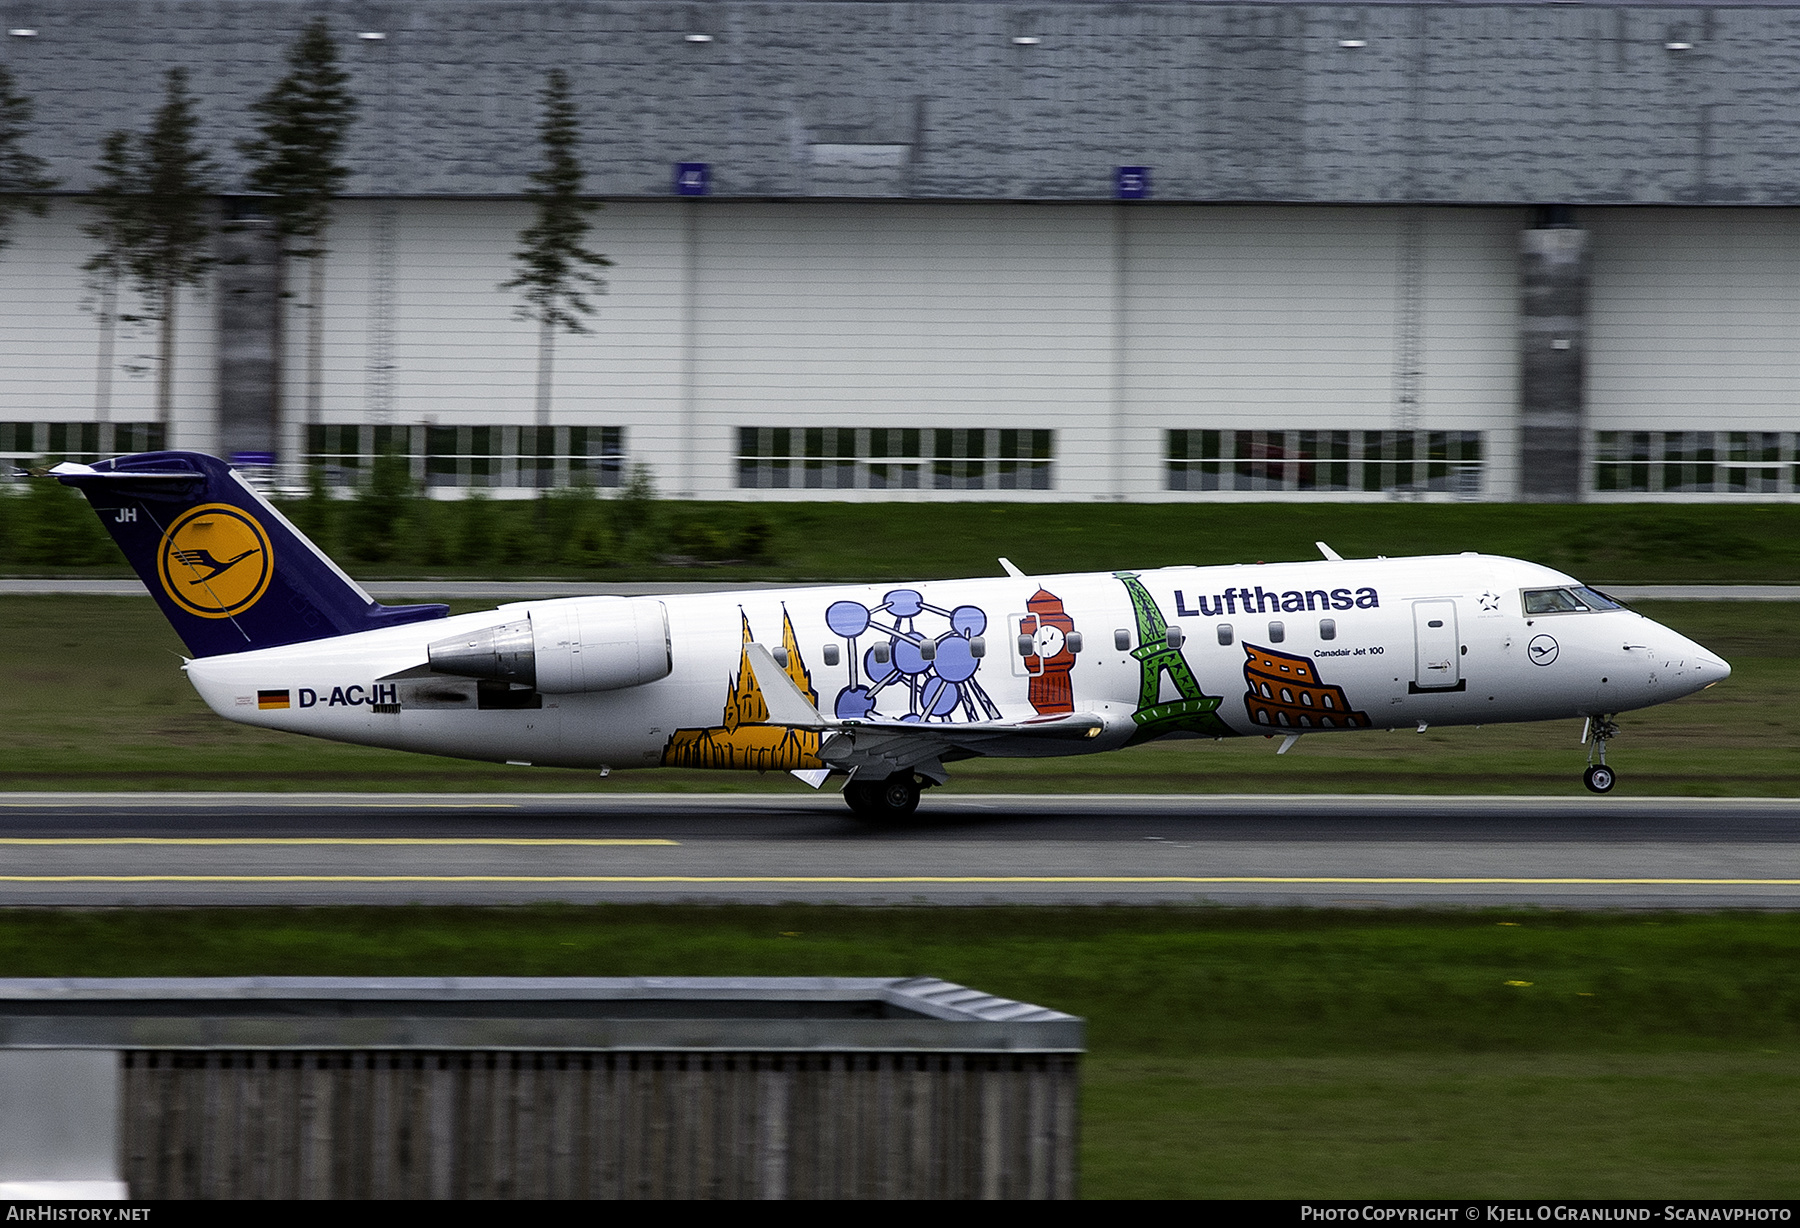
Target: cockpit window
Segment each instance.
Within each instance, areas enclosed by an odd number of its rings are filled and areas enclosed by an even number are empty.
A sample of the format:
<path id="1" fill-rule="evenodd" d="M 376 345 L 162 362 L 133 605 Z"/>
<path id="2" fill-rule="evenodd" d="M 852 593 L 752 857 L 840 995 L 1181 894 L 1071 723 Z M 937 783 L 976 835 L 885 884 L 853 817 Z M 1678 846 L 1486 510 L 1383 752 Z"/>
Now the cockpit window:
<path id="1" fill-rule="evenodd" d="M 1594 610 L 1613 610 L 1625 608 L 1624 604 L 1594 589 L 1583 586 L 1572 590 L 1576 596 Z"/>
<path id="2" fill-rule="evenodd" d="M 1575 586 L 1568 588 L 1526 590 L 1522 592 L 1524 612 L 1528 615 L 1589 612 L 1622 609 L 1621 604 L 1588 587 Z"/>

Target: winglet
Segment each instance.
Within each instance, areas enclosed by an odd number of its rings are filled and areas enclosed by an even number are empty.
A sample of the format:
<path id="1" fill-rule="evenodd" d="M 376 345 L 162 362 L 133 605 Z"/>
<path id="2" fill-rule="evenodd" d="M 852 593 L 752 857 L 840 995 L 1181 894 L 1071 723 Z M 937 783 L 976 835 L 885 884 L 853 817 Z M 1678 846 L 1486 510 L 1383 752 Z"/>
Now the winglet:
<path id="1" fill-rule="evenodd" d="M 1324 558 L 1331 561 L 1342 561 L 1342 556 L 1327 544 L 1322 541 L 1316 541 L 1315 545 L 1320 551 Z"/>
<path id="2" fill-rule="evenodd" d="M 1020 579 L 1027 578 L 1024 572 L 1022 571 L 1006 557 L 1001 556 L 998 561 L 1009 578 Z"/>
<path id="3" fill-rule="evenodd" d="M 767 724 L 806 729 L 834 728 L 838 723 L 824 719 L 785 671 L 776 664 L 767 648 L 757 643 L 744 645 L 744 653 L 750 664 L 768 710 Z"/>

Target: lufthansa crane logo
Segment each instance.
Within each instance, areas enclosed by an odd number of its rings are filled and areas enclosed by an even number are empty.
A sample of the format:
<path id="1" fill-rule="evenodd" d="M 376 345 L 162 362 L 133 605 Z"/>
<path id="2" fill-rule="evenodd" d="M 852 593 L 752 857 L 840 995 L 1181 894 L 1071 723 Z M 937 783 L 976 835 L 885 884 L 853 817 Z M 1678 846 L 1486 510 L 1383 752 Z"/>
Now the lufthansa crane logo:
<path id="1" fill-rule="evenodd" d="M 158 575 L 164 591 L 182 609 L 201 618 L 226 618 L 251 608 L 264 594 L 272 577 L 273 563 L 269 538 L 261 525 L 246 512 L 229 504 L 215 503 L 192 508 L 172 523 L 163 537 L 158 551 Z"/>

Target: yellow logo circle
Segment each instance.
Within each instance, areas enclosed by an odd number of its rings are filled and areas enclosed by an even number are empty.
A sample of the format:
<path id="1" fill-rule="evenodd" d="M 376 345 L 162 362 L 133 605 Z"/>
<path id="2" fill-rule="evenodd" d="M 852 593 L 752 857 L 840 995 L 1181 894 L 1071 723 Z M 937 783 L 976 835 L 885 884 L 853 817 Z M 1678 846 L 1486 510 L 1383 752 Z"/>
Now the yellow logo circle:
<path id="1" fill-rule="evenodd" d="M 158 574 L 165 592 L 183 609 L 202 618 L 226 618 L 250 608 L 264 595 L 273 574 L 271 543 L 261 525 L 242 509 L 218 502 L 192 508 L 177 519 L 163 536 L 158 553 Z"/>

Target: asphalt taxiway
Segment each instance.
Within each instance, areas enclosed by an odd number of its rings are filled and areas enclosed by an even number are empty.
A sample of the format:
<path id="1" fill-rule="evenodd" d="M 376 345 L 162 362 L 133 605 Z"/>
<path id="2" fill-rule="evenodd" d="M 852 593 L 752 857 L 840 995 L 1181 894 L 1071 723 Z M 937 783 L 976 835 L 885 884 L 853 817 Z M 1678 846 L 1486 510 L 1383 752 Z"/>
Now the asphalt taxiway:
<path id="1" fill-rule="evenodd" d="M 663 901 L 900 903 L 1194 903 L 1337 906 L 1526 904 L 1563 907 L 1800 908 L 1800 799 L 1339 796 L 1070 796 L 929 794 L 919 817 L 904 827 L 870 827 L 851 818 L 835 795 L 523 794 L 13 794 L 0 795 L 0 905 L 135 905 Z"/>

